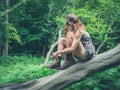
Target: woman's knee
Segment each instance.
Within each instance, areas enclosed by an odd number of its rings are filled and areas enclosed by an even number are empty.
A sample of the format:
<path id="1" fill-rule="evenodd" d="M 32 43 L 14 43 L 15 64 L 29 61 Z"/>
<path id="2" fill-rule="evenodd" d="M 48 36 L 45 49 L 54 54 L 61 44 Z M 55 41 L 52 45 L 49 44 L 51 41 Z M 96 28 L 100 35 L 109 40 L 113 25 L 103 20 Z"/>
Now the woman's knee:
<path id="1" fill-rule="evenodd" d="M 66 44 L 66 40 L 63 36 L 62 38 L 60 38 L 58 43 L 61 43 L 65 45 Z"/>

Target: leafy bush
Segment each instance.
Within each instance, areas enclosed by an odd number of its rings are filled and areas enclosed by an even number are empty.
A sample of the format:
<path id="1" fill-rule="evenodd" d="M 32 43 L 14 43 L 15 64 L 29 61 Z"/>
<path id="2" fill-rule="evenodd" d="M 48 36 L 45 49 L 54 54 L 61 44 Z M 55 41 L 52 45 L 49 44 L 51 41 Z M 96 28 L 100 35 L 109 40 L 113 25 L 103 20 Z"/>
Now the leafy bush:
<path id="1" fill-rule="evenodd" d="M 0 84 L 14 82 L 23 82 L 31 80 L 38 78 L 39 78 L 52 74 L 56 72 L 56 70 L 52 70 L 45 67 L 43 63 L 45 58 L 44 57 L 36 58 L 38 57 L 26 56 L 19 56 L 21 57 L 16 56 L 10 57 L 12 56 L 7 56 L 9 57 L 3 58 L 1 56 L 0 61 L 1 64 L 0 69 Z"/>

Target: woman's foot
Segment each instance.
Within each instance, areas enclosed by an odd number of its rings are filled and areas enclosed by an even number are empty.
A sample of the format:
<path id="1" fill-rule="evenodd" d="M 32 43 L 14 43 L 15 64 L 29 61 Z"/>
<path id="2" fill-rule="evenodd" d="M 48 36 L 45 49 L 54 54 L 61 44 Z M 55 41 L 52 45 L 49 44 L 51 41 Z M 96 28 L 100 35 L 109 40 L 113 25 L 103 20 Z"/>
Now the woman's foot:
<path id="1" fill-rule="evenodd" d="M 59 69 L 60 67 L 60 63 L 56 62 L 54 63 L 47 66 L 47 67 L 51 69 Z"/>
<path id="2" fill-rule="evenodd" d="M 76 63 L 72 56 L 72 54 L 68 54 L 67 53 L 65 62 L 61 68 L 60 66 L 60 70 L 66 69 L 67 68 L 71 66 Z"/>
<path id="3" fill-rule="evenodd" d="M 47 66 L 48 68 L 53 69 L 59 69 L 60 68 L 61 60 L 61 56 L 58 56 L 55 63 L 52 64 Z"/>

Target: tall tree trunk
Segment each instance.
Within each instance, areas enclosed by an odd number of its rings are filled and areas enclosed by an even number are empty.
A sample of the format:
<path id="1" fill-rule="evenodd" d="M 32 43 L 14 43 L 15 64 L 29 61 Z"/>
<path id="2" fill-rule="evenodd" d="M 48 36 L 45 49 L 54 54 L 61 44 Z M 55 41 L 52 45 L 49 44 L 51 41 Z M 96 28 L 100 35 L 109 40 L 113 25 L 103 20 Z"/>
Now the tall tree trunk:
<path id="1" fill-rule="evenodd" d="M 43 44 L 42 55 L 44 56 L 46 52 L 46 40 L 44 38 Z"/>
<path id="2" fill-rule="evenodd" d="M 5 45 L 3 52 L 3 56 L 7 56 L 8 54 L 8 38 L 6 38 Z M 9 15 L 10 14 L 6 13 L 5 18 L 6 23 L 10 22 L 9 21 Z M 10 0 L 6 0 L 6 9 L 8 9 L 9 8 Z M 6 31 L 7 33 L 9 32 L 7 31 Z M 7 29 L 6 28 L 6 30 L 7 30 Z"/>
<path id="3" fill-rule="evenodd" d="M 2 53 L 2 31 L 0 27 L 0 42 L 1 40 L 0 45 L 0 57 Z"/>

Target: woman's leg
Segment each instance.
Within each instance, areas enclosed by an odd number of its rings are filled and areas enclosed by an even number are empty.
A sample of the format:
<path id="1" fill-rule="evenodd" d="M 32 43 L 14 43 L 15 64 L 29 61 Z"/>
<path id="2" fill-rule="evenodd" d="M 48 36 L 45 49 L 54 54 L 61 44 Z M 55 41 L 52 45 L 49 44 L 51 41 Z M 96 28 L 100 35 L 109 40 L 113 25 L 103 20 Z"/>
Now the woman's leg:
<path id="1" fill-rule="evenodd" d="M 85 48 L 84 47 L 81 41 L 80 40 L 78 48 L 73 52 L 73 56 L 79 58 L 81 60 L 86 60 Z"/>
<path id="2" fill-rule="evenodd" d="M 66 57 L 65 62 L 61 68 L 60 69 L 62 70 L 67 68 L 73 65 L 74 63 L 75 65 L 75 62 L 73 58 L 72 53 L 68 53 L 70 54 L 66 54 Z M 66 37 L 66 48 L 70 48 L 72 46 L 73 38 L 74 34 L 71 32 L 69 32 Z"/>
<path id="3" fill-rule="evenodd" d="M 57 61 L 52 64 L 46 67 L 53 69 L 55 68 L 59 69 L 60 67 L 61 59 L 62 55 L 60 54 L 59 54 L 56 59 L 56 60 Z M 61 38 L 58 43 L 58 48 L 57 49 L 58 51 L 61 50 L 65 49 L 66 45 L 66 39 L 65 38 Z"/>
<path id="4" fill-rule="evenodd" d="M 66 48 L 66 39 L 63 37 L 59 40 L 58 45 L 58 46 L 57 50 L 59 50 L 57 51 L 62 50 Z M 57 55 L 61 57 L 62 55 L 61 54 Z"/>

